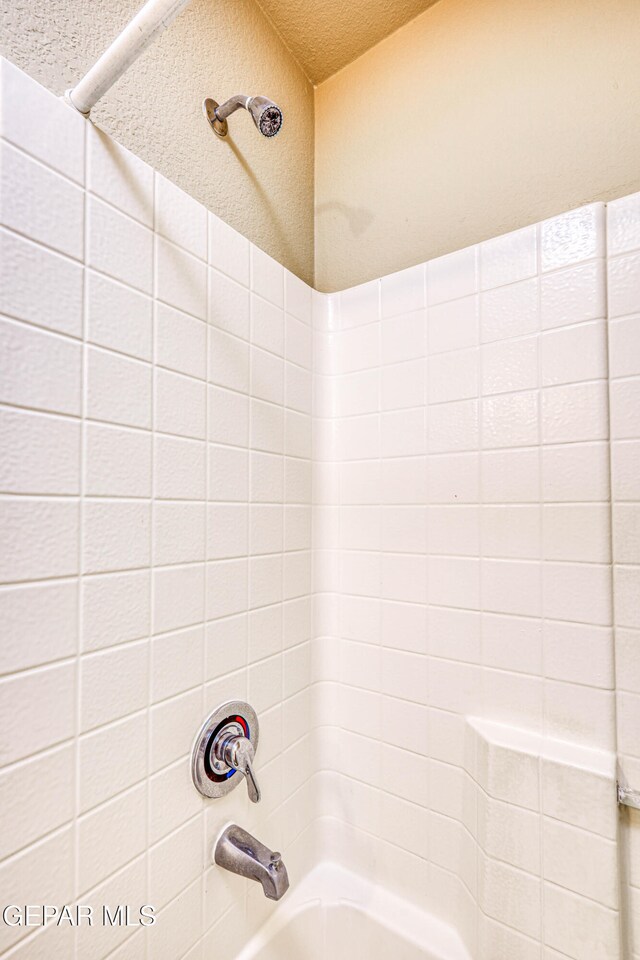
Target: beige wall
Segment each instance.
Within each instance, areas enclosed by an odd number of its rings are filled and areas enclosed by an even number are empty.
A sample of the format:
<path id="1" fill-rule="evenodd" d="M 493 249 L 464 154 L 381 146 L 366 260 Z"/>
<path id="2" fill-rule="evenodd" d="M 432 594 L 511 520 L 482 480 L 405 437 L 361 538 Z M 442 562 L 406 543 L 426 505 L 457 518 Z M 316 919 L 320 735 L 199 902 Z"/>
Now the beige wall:
<path id="1" fill-rule="evenodd" d="M 195 0 L 113 88 L 93 112 L 97 123 L 306 281 L 330 292 L 428 259 L 596 199 L 611 199 L 640 189 L 640 5 L 639 0 L 442 0 L 315 89 L 315 272 L 314 265 L 314 89 L 253 0 Z M 137 0 L 0 0 L 0 52 L 59 94 L 79 77 L 142 4 Z M 232 118 L 230 142 L 217 141 L 201 118 L 201 99 L 208 94 L 220 99 L 239 91 L 266 93 L 280 103 L 286 115 L 282 132 L 274 142 L 259 137 L 246 115 Z"/>
<path id="2" fill-rule="evenodd" d="M 636 0 L 443 0 L 318 87 L 316 91 L 316 286 L 323 291 L 336 290 L 394 271 L 597 199 L 612 199 L 640 189 L 640 3 Z"/>
<path id="3" fill-rule="evenodd" d="M 101 127 L 309 283 L 313 277 L 313 88 L 253 0 L 195 0 L 97 105 L 92 116 Z M 57 94 L 79 78 L 143 3 L 139 0 L 0 0 L 0 52 Z M 230 124 L 233 141 L 224 144 L 211 133 L 201 115 L 201 101 L 206 95 L 221 100 L 237 92 L 268 95 L 281 105 L 286 119 L 281 133 L 273 142 L 260 137 L 246 114 L 234 117 Z"/>

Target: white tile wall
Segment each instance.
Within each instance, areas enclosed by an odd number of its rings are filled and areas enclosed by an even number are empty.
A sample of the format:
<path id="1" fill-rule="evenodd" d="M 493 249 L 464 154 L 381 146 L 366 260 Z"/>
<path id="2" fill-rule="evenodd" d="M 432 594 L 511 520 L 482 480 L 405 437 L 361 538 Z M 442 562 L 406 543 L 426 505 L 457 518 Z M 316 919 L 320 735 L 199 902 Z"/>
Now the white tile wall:
<path id="1" fill-rule="evenodd" d="M 314 769 L 296 759 L 311 754 L 310 581 L 311 294 L 307 287 L 202 207 L 9 64 L 0 60 L 0 334 L 2 344 L 0 509 L 3 533 L 0 597 L 4 624 L 0 675 L 0 786 L 3 832 L 0 848 L 3 902 L 152 904 L 161 912 L 159 937 L 116 928 L 47 932 L 2 925 L 0 951 L 3 956 L 136 957 L 193 958 L 213 925 L 239 907 L 243 937 L 262 919 L 243 880 L 231 885 L 210 862 L 210 843 L 223 820 L 235 818 L 285 855 L 294 883 L 304 863 L 305 833 L 312 817 L 311 797 L 304 785 Z M 221 698 L 249 696 L 261 713 L 262 744 L 257 761 L 266 800 L 254 811 L 238 789 L 221 810 L 202 800 L 191 784 L 188 757 L 194 733 Z M 297 778 L 284 776 L 292 762 L 300 768 Z"/>
<path id="2" fill-rule="evenodd" d="M 588 779 L 566 755 L 541 813 L 543 745 L 566 742 L 611 753 L 616 744 L 612 634 L 605 205 L 596 204 L 389 277 L 375 283 L 328 298 L 316 324 L 316 549 L 320 603 L 336 606 L 319 641 L 322 676 L 337 688 L 342 746 L 349 756 L 337 784 L 344 804 L 357 779 L 361 806 L 375 814 L 375 827 L 365 826 L 369 814 L 337 817 L 375 835 L 366 866 L 385 882 L 452 919 L 479 960 L 597 955 L 619 957 L 617 851 L 611 831 L 616 802 L 611 760 L 608 777 Z M 465 717 L 472 713 L 544 736 L 527 756 L 465 740 Z M 620 515 L 624 535 L 621 588 L 624 611 L 633 607 L 634 518 Z M 618 396 L 620 443 L 633 443 L 637 433 L 632 388 Z M 425 844 L 406 844 L 404 822 L 419 825 L 423 809 L 431 812 Z M 633 264 L 620 270 L 620 309 L 630 310 Z M 626 326 L 618 336 L 627 385 L 633 334 Z M 633 490 L 634 448 L 619 469 L 620 488 Z M 583 789 L 586 821 L 566 800 L 579 780 Z M 361 860 L 364 834 L 352 833 L 345 856 Z M 386 762 L 380 751 L 410 746 L 410 753 L 395 751 Z M 405 885 L 408 872 L 423 879 L 417 888 Z M 638 711 L 629 706 L 630 740 Z M 476 764 L 488 749 L 485 775 Z M 333 706 L 327 707 L 325 723 L 334 725 Z M 415 805 L 403 812 L 397 806 L 408 799 Z M 624 645 L 635 665 L 631 638 Z M 585 855 L 600 867 L 585 866 Z"/>

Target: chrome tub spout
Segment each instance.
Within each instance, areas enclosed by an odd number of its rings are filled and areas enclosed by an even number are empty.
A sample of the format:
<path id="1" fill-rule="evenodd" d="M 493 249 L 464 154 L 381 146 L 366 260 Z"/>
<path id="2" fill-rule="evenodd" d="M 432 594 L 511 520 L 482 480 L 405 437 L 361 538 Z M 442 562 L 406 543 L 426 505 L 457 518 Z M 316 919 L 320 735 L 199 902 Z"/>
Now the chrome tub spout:
<path id="1" fill-rule="evenodd" d="M 235 874 L 260 882 L 266 897 L 273 900 L 279 900 L 285 893 L 289 886 L 287 871 L 279 853 L 270 850 L 245 830 L 235 824 L 229 824 L 218 837 L 214 851 L 214 859 L 215 863 Z"/>

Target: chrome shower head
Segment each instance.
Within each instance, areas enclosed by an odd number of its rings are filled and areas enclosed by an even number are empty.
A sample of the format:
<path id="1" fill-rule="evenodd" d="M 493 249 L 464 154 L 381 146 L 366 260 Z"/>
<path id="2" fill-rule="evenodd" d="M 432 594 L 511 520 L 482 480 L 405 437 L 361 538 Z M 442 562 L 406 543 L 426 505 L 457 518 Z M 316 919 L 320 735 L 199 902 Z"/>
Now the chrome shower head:
<path id="1" fill-rule="evenodd" d="M 282 126 L 283 118 L 282 111 L 274 102 L 263 96 L 250 97 L 243 95 L 236 95 L 220 105 L 210 98 L 205 99 L 203 103 L 203 112 L 213 131 L 220 137 L 226 137 L 228 132 L 227 118 L 240 107 L 247 110 L 252 118 L 256 127 L 263 136 L 270 138 L 276 135 Z"/>
<path id="2" fill-rule="evenodd" d="M 262 96 L 251 97 L 247 105 L 247 108 L 252 117 L 257 128 L 263 136 L 269 138 L 275 136 L 279 131 L 282 125 L 283 119 L 282 111 L 276 104 L 267 98 Z"/>

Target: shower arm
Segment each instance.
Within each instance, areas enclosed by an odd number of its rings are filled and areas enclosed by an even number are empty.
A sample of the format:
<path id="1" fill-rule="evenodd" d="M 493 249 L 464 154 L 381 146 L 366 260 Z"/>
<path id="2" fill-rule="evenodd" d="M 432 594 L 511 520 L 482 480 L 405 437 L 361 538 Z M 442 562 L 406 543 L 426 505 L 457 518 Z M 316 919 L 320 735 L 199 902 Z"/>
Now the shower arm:
<path id="1" fill-rule="evenodd" d="M 145 4 L 78 83 L 64 94 L 66 102 L 83 115 L 88 117 L 92 108 L 140 55 L 188 4 L 191 0 L 148 0 Z"/>
<path id="2" fill-rule="evenodd" d="M 276 135 L 282 126 L 283 116 L 281 109 L 270 99 L 262 95 L 252 96 L 237 94 L 220 104 L 211 98 L 206 98 L 203 102 L 203 113 L 212 130 L 221 138 L 227 137 L 228 131 L 227 118 L 240 108 L 246 109 L 259 132 L 265 137 L 270 138 Z"/>
<path id="3" fill-rule="evenodd" d="M 252 97 L 241 94 L 236 94 L 215 109 L 216 118 L 222 121 L 226 120 L 232 113 L 241 108 L 248 109 L 249 103 Z"/>

